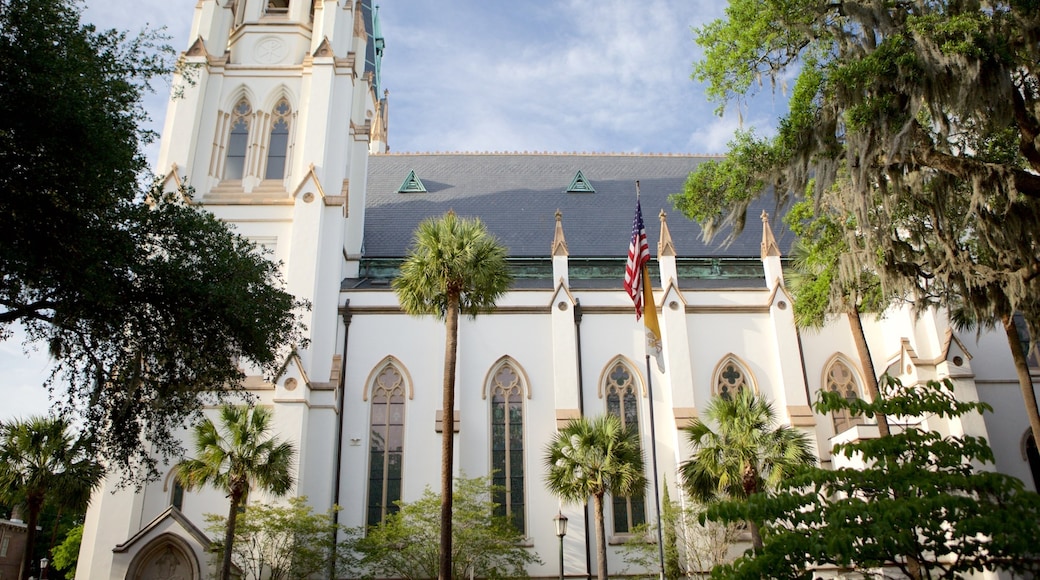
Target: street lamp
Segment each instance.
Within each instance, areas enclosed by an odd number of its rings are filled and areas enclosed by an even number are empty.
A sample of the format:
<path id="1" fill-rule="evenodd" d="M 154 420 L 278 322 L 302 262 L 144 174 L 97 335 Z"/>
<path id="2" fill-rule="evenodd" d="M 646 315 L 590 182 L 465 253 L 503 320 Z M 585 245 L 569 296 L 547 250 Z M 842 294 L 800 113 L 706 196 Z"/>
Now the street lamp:
<path id="1" fill-rule="evenodd" d="M 41 580 L 47 580 L 47 568 L 50 561 L 45 557 L 40 560 L 40 566 Z"/>
<path id="2" fill-rule="evenodd" d="M 567 531 L 568 518 L 560 512 L 553 519 L 555 524 L 556 534 L 559 539 L 559 579 L 564 580 L 564 554 L 563 541 Z"/>

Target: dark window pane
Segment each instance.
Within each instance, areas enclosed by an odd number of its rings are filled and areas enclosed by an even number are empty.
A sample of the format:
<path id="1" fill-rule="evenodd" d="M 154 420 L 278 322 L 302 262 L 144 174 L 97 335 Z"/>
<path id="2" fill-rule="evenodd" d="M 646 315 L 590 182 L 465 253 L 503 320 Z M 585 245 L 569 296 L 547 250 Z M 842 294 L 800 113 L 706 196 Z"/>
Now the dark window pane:
<path id="1" fill-rule="evenodd" d="M 627 503 L 624 498 L 612 497 L 614 533 L 627 533 L 629 530 L 627 512 Z"/>
<path id="2" fill-rule="evenodd" d="M 645 507 L 645 502 L 641 499 L 632 499 L 630 502 L 632 514 L 632 520 L 631 525 L 636 526 L 646 522 Z"/>

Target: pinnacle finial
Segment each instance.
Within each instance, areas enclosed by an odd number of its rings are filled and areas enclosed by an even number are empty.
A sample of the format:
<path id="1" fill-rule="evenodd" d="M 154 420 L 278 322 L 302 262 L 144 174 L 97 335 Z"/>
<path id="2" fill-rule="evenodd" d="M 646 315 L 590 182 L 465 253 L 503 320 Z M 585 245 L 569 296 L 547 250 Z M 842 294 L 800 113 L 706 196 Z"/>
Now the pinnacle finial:
<path id="1" fill-rule="evenodd" d="M 564 235 L 562 223 L 562 212 L 557 208 L 555 215 L 555 232 L 553 241 L 551 247 L 551 255 L 555 257 L 558 256 L 568 256 L 568 250 Z"/>
<path id="2" fill-rule="evenodd" d="M 769 222 L 769 215 L 764 209 L 761 214 L 761 218 L 763 225 L 763 236 L 761 244 L 761 257 L 765 258 L 769 256 L 781 256 L 780 252 Z"/>
<path id="3" fill-rule="evenodd" d="M 660 236 L 658 244 L 658 257 L 665 256 L 675 256 L 676 252 L 675 249 L 666 220 L 667 215 L 662 208 L 659 214 L 659 217 L 661 225 Z"/>

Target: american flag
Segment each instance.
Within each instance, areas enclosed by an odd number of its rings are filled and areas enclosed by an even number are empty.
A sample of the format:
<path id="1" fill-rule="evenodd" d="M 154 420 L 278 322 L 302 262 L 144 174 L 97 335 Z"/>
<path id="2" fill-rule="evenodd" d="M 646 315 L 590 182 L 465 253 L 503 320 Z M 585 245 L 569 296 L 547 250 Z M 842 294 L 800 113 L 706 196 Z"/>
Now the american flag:
<path id="1" fill-rule="evenodd" d="M 624 282 L 624 288 L 635 304 L 636 320 L 642 318 L 644 305 L 643 280 L 643 268 L 650 261 L 649 247 L 642 217 L 640 202 L 638 196 L 626 266 Z"/>

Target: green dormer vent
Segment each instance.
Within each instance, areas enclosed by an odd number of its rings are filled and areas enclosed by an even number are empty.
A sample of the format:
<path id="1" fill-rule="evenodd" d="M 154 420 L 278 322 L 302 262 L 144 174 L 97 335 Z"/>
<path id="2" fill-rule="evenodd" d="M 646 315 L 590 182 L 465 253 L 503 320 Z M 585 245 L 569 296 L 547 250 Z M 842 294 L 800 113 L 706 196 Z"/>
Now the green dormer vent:
<path id="1" fill-rule="evenodd" d="M 567 190 L 568 193 L 595 193 L 595 190 L 591 183 L 586 179 L 581 170 L 579 170 L 575 175 L 570 185 Z"/>
<path id="2" fill-rule="evenodd" d="M 409 173 L 398 190 L 398 193 L 426 193 L 427 191 L 425 187 L 414 171 L 411 169 Z"/>

